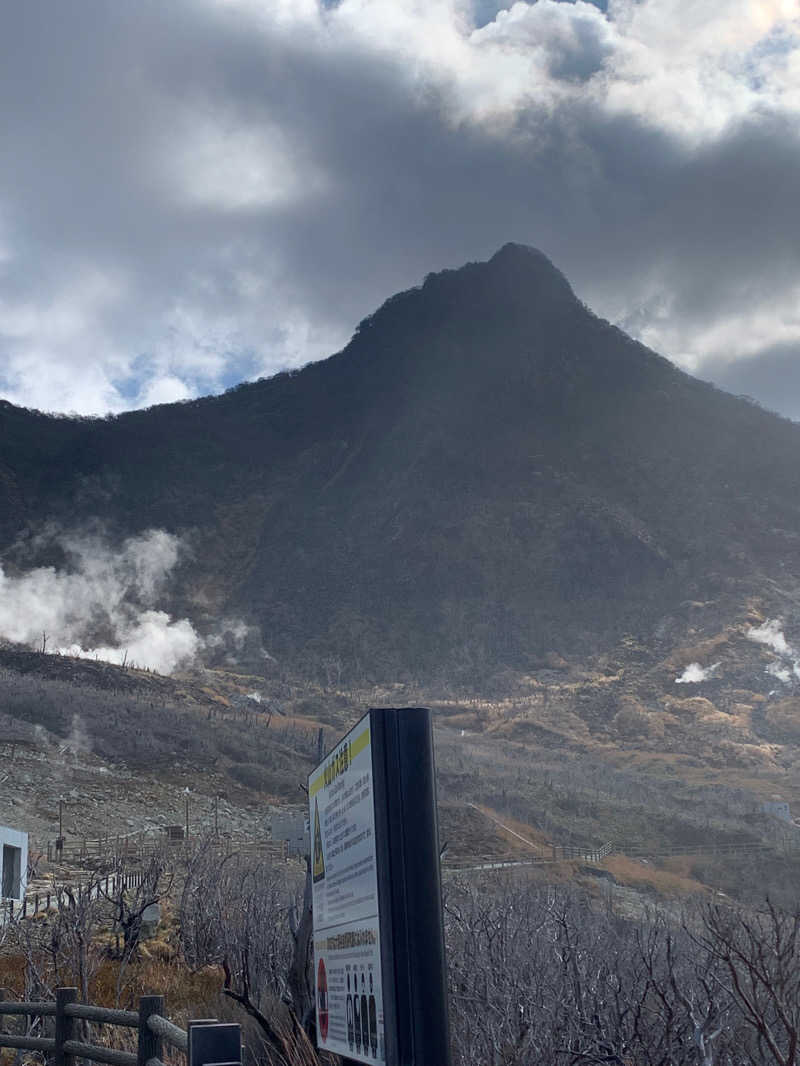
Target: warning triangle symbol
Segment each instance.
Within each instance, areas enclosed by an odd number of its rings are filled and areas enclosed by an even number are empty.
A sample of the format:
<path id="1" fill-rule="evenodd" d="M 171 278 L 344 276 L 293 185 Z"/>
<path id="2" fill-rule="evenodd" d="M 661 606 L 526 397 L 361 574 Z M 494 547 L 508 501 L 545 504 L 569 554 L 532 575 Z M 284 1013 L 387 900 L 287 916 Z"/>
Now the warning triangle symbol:
<path id="1" fill-rule="evenodd" d="M 316 883 L 325 878 L 325 866 L 321 832 L 319 817 L 318 801 L 315 797 L 314 820 L 313 872 L 313 882 Z"/>

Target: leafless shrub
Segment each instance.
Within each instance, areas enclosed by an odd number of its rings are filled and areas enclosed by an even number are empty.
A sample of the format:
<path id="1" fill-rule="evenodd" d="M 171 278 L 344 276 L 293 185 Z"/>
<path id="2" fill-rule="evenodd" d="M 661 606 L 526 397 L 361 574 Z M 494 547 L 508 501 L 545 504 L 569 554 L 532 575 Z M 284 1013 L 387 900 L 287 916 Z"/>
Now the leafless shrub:
<path id="1" fill-rule="evenodd" d="M 718 965 L 721 971 L 718 981 L 735 1005 L 751 1037 L 745 1044 L 749 1062 L 794 1066 L 800 1061 L 800 911 L 783 912 L 768 900 L 764 906 L 754 911 L 718 905 L 709 906 L 702 914 L 696 942 Z"/>
<path id="2" fill-rule="evenodd" d="M 742 1023 L 734 1001 L 720 980 L 718 959 L 681 929 L 670 926 L 665 918 L 653 915 L 634 925 L 597 910 L 575 890 L 539 889 L 510 881 L 500 886 L 460 884 L 448 892 L 446 916 L 451 1002 L 451 1028 L 455 1060 L 458 1066 L 522 1066 L 531 1062 L 582 1064 L 616 1063 L 620 1066 L 710 1066 L 716 1060 L 731 1065 L 747 1062 L 738 1046 Z"/>
<path id="3" fill-rule="evenodd" d="M 318 1062 L 307 1032 L 313 998 L 307 973 L 304 981 L 298 973 L 307 971 L 310 936 L 310 903 L 302 893 L 302 877 L 284 866 L 237 852 L 223 856 L 207 841 L 190 854 L 179 905 L 180 930 L 184 956 L 193 967 L 213 963 L 221 966 L 225 976 L 223 993 L 242 1007 L 258 1023 L 271 1061 L 282 1066 L 299 1066 Z M 298 943 L 304 955 L 298 964 Z M 301 924 L 305 929 L 304 940 L 300 934 Z"/>

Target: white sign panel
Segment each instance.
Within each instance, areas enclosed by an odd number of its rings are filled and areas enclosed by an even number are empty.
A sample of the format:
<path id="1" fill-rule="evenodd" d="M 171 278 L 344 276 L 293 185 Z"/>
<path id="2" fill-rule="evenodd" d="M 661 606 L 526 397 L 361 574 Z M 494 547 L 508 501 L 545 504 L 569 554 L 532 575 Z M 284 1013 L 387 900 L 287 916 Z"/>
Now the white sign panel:
<path id="1" fill-rule="evenodd" d="M 342 739 L 335 749 L 309 777 L 313 894 L 314 956 L 318 1047 L 360 1062 L 386 1062 L 380 955 L 380 932 L 375 841 L 375 824 L 370 720 L 368 715 Z"/>

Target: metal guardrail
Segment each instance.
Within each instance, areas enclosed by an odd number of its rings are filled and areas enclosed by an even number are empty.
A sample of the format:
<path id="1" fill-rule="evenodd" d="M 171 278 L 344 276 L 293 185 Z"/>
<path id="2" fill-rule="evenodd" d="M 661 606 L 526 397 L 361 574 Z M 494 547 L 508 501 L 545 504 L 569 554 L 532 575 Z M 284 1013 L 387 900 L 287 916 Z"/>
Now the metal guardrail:
<path id="1" fill-rule="evenodd" d="M 0 1047 L 52 1053 L 54 1066 L 74 1066 L 77 1058 L 112 1066 L 163 1066 L 163 1044 L 184 1052 L 188 1049 L 188 1036 L 186 1031 L 175 1025 L 163 1016 L 164 1000 L 162 996 L 145 996 L 140 998 L 138 1011 L 125 1011 L 77 1003 L 77 988 L 57 988 L 55 1002 L 19 1002 L 11 1000 L 6 990 L 0 988 Z M 135 1053 L 75 1040 L 77 1019 L 137 1030 L 137 1049 Z M 22 1016 L 28 1019 L 53 1017 L 55 1021 L 53 1037 L 19 1035 L 6 1032 L 2 1024 L 4 1016 Z"/>

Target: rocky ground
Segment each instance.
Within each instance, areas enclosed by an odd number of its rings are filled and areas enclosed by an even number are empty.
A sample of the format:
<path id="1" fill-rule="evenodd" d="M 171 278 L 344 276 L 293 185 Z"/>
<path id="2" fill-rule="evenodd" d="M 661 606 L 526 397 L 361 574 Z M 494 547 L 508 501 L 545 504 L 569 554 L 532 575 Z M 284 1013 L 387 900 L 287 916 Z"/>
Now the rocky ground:
<path id="1" fill-rule="evenodd" d="M 28 829 L 40 851 L 57 836 L 60 799 L 65 835 L 71 839 L 121 834 L 185 822 L 187 798 L 191 832 L 214 827 L 257 839 L 266 837 L 271 805 L 303 809 L 301 786 L 321 747 L 326 750 L 370 705 L 429 705 L 435 712 L 442 834 L 450 858 L 520 856 L 527 847 L 478 810 L 493 811 L 542 847 L 553 843 L 589 848 L 612 840 L 619 848 L 648 842 L 661 847 L 721 840 L 793 846 L 796 826 L 769 818 L 762 805 L 779 795 L 800 813 L 797 743 L 800 739 L 800 653 L 795 651 L 794 618 L 769 618 L 756 602 L 747 602 L 733 615 L 710 604 L 687 605 L 691 625 L 665 626 L 663 640 L 644 647 L 630 636 L 611 652 L 579 663 L 555 649 L 533 673 L 492 679 L 497 691 L 473 694 L 409 686 L 329 688 L 219 670 L 201 670 L 173 679 L 99 663 L 8 648 L 0 653 L 0 823 Z"/>

